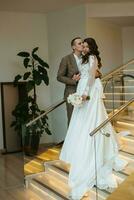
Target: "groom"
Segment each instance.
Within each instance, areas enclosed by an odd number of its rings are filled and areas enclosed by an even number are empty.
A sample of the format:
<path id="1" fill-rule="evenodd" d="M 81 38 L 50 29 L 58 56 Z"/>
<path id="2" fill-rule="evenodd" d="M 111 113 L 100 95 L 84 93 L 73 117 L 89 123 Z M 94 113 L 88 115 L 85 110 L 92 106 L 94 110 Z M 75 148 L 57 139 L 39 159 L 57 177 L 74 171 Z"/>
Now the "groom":
<path id="1" fill-rule="evenodd" d="M 76 92 L 76 90 L 77 84 L 80 79 L 80 76 L 78 66 L 81 62 L 82 60 L 83 42 L 81 38 L 79 37 L 75 37 L 71 42 L 71 47 L 73 51 L 72 53 L 62 58 L 62 60 L 61 60 L 57 76 L 57 80 L 65 84 L 65 88 L 64 95 L 65 100 L 67 99 L 68 95 Z M 73 106 L 70 104 L 66 102 L 67 112 L 68 122 L 68 126 L 70 121 L 70 120 L 73 109 Z"/>

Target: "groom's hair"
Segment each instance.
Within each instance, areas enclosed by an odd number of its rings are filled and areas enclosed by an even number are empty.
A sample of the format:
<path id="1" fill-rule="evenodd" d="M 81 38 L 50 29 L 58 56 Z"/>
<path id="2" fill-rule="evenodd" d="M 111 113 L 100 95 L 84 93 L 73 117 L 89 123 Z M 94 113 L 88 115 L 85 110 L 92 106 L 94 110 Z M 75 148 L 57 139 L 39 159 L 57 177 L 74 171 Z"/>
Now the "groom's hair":
<path id="1" fill-rule="evenodd" d="M 73 39 L 72 39 L 71 43 L 71 47 L 74 46 L 75 42 L 76 39 L 81 39 L 81 37 L 76 37 Z"/>

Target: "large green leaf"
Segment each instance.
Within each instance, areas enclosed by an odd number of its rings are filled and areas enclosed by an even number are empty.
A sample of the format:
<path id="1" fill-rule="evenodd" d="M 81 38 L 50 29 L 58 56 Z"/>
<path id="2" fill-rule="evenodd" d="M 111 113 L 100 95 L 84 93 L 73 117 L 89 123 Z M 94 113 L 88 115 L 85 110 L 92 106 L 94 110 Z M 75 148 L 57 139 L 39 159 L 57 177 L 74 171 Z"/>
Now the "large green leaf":
<path id="1" fill-rule="evenodd" d="M 48 135 L 52 135 L 51 131 L 47 128 L 45 128 L 45 130 Z"/>
<path id="2" fill-rule="evenodd" d="M 36 79 L 35 81 L 36 85 L 40 85 L 42 81 L 41 79 Z"/>
<path id="3" fill-rule="evenodd" d="M 33 49 L 32 52 L 32 57 L 33 55 L 39 48 L 40 47 L 38 47 L 37 47 Z"/>
<path id="4" fill-rule="evenodd" d="M 33 78 L 36 84 L 39 85 L 41 84 L 42 79 L 40 74 L 39 71 L 35 70 L 33 70 Z"/>
<path id="5" fill-rule="evenodd" d="M 47 75 L 41 75 L 42 79 L 46 85 L 49 85 L 49 79 Z"/>
<path id="6" fill-rule="evenodd" d="M 29 57 L 31 55 L 27 52 L 26 52 L 22 51 L 24 52 L 20 52 L 16 55 L 23 57 Z"/>
<path id="7" fill-rule="evenodd" d="M 16 86 L 18 82 L 22 77 L 21 75 L 17 75 L 16 77 L 15 75 L 15 78 L 13 82 L 14 82 L 14 86 Z"/>
<path id="8" fill-rule="evenodd" d="M 40 72 L 45 75 L 47 75 L 47 70 L 41 66 L 39 64 L 38 67 L 39 72 Z"/>
<path id="9" fill-rule="evenodd" d="M 38 55 L 34 54 L 32 55 L 35 60 L 39 62 L 40 65 L 44 67 L 49 68 L 49 65 L 41 59 Z"/>
<path id="10" fill-rule="evenodd" d="M 31 73 L 32 72 L 26 72 L 23 77 L 23 80 L 27 80 L 29 77 Z"/>
<path id="11" fill-rule="evenodd" d="M 25 67 L 26 68 L 27 68 L 30 60 L 31 59 L 26 57 L 23 62 L 23 63 Z"/>
<path id="12" fill-rule="evenodd" d="M 30 92 L 34 87 L 35 82 L 33 80 L 29 80 L 31 81 L 28 81 L 27 86 L 27 91 Z"/>

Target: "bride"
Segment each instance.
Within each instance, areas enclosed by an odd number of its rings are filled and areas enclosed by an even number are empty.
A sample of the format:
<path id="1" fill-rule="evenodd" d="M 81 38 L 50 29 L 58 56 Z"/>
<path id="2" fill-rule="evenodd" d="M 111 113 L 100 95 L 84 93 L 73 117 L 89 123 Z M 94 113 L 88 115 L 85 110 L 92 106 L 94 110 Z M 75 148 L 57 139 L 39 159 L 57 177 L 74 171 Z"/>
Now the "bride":
<path id="1" fill-rule="evenodd" d="M 82 96 L 83 100 L 83 105 L 80 107 L 74 107 L 70 123 L 68 129 L 67 134 L 60 153 L 59 159 L 65 162 L 70 164 L 70 167 L 68 183 L 71 189 L 70 195 L 72 199 L 80 200 L 86 192 L 87 192 L 95 185 L 101 189 L 113 188 L 117 187 L 117 181 L 112 172 L 113 169 L 119 171 L 123 169 L 127 165 L 126 161 L 120 159 L 118 153 L 118 147 L 116 139 L 116 134 L 110 122 L 93 136 L 88 135 L 92 131 L 104 121 L 108 118 L 106 110 L 103 103 L 103 99 L 104 97 L 102 84 L 99 78 L 95 79 L 95 73 L 101 66 L 101 59 L 99 55 L 98 46 L 93 38 L 88 38 L 84 40 L 84 53 L 86 53 L 82 58 L 82 62 L 79 67 L 81 78 L 79 81 L 77 88 L 77 93 Z M 87 96 L 90 96 L 90 100 L 86 100 Z M 108 132 L 109 137 L 106 136 Z"/>

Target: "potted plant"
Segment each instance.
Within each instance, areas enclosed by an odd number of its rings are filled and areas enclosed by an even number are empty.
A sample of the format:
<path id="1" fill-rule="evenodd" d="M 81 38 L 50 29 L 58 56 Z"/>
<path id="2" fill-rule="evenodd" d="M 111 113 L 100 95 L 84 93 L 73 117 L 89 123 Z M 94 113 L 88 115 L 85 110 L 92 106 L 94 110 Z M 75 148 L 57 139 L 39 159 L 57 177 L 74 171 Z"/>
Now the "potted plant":
<path id="1" fill-rule="evenodd" d="M 20 82 L 24 81 L 26 89 L 26 94 L 23 100 L 18 103 L 15 108 L 12 112 L 12 116 L 13 115 L 15 120 L 12 122 L 11 126 L 15 128 L 15 129 L 19 134 L 22 133 L 22 127 L 25 127 L 25 133 L 23 136 L 23 140 L 24 150 L 26 154 L 31 155 L 36 154 L 38 150 L 40 139 L 40 138 L 44 132 L 44 131 L 49 135 L 51 135 L 51 130 L 50 132 L 48 122 L 48 118 L 46 115 L 38 120 L 28 127 L 26 129 L 25 124 L 34 119 L 46 111 L 40 109 L 37 103 L 37 99 L 36 88 L 38 86 L 43 82 L 45 85 L 49 85 L 49 79 L 48 75 L 47 70 L 49 67 L 49 65 L 37 55 L 38 47 L 37 47 L 33 49 L 31 53 L 23 51 L 18 53 L 17 55 L 23 58 L 23 65 L 25 69 L 25 73 L 22 75 L 19 74 L 15 76 L 14 82 L 14 86 L 18 86 Z"/>

